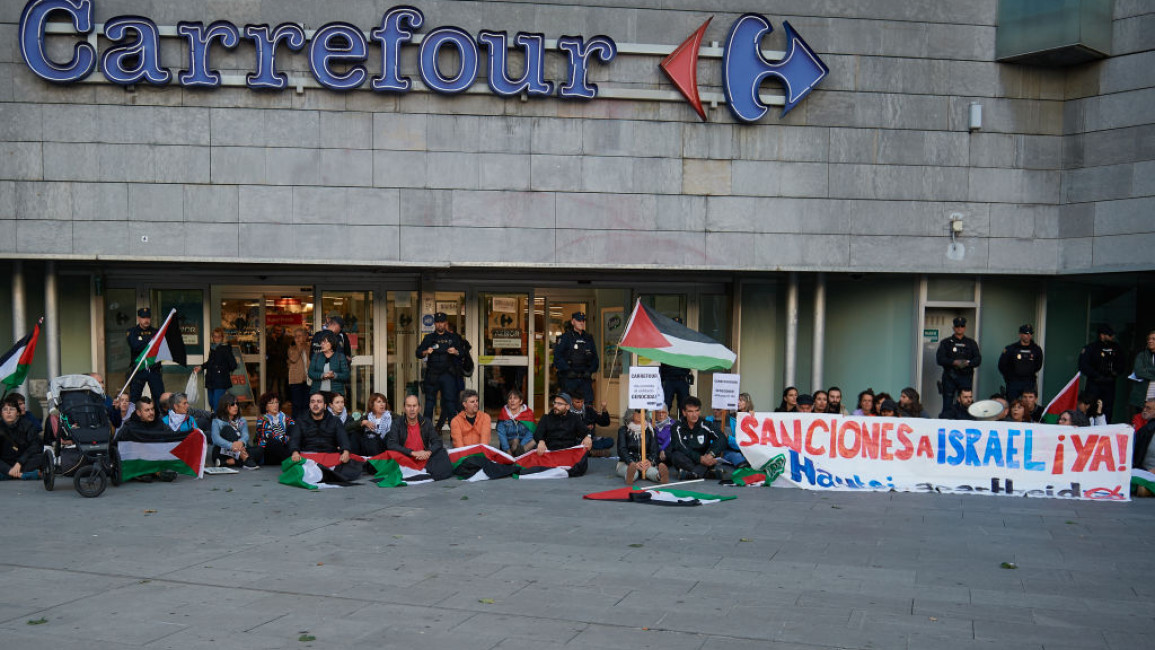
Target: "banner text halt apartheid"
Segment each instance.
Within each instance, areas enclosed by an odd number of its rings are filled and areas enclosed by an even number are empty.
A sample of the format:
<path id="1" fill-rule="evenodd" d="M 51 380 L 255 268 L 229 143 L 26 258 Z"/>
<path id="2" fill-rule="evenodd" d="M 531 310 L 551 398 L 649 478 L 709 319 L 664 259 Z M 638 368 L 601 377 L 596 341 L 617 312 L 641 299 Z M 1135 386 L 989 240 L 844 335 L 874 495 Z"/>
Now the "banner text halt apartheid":
<path id="1" fill-rule="evenodd" d="M 927 491 L 1106 500 L 1129 500 L 1131 428 L 1125 425 L 1082 428 L 1020 423 L 865 417 L 812 414 L 757 413 L 740 418 L 736 438 L 747 459 L 757 468 L 780 453 L 787 456 L 787 471 L 781 478 L 806 489 Z"/>

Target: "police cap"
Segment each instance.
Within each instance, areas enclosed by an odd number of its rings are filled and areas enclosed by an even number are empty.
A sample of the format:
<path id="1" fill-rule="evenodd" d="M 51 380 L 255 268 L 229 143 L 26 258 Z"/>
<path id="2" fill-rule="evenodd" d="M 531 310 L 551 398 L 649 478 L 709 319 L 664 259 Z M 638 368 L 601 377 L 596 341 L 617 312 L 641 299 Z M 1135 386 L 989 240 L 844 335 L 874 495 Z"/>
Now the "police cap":
<path id="1" fill-rule="evenodd" d="M 967 318 L 960 316 L 953 319 L 953 327 L 967 327 Z"/>
<path id="2" fill-rule="evenodd" d="M 447 322 L 448 318 L 444 312 L 438 312 L 433 315 L 434 322 Z"/>
<path id="3" fill-rule="evenodd" d="M 151 311 L 149 307 L 145 307 L 138 310 L 137 313 L 138 317 L 143 318 L 151 318 Z"/>
<path id="4" fill-rule="evenodd" d="M 1019 327 L 1019 334 L 1025 334 L 1034 335 L 1034 330 L 1032 324 L 1025 324 Z"/>
<path id="5" fill-rule="evenodd" d="M 579 311 L 572 313 L 571 318 L 573 320 L 582 321 L 586 321 L 586 313 Z"/>

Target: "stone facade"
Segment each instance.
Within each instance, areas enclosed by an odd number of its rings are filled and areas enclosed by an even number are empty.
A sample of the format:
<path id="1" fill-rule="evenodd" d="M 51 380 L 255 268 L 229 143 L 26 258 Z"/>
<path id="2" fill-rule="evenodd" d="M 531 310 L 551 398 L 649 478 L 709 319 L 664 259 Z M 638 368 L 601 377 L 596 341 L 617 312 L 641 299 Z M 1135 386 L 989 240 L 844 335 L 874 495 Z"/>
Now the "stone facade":
<path id="1" fill-rule="evenodd" d="M 787 19 L 830 66 L 830 76 L 783 120 L 776 108 L 758 124 L 737 123 L 721 105 L 702 124 L 685 103 L 598 98 L 590 102 L 504 99 L 484 93 L 450 97 L 415 92 L 400 96 L 306 88 L 303 92 L 139 87 L 129 90 L 100 82 L 57 87 L 38 79 L 21 60 L 16 27 L 24 1 L 2 0 L 0 18 L 0 229 L 16 235 L 0 239 L 0 256 L 12 258 L 340 263 L 365 266 L 522 265 L 537 267 L 675 267 L 719 270 L 809 270 L 869 272 L 1060 274 L 1149 268 L 1155 232 L 1155 49 L 1155 13 L 1141 0 L 1115 2 L 1113 57 L 1067 70 L 994 63 L 997 0 L 956 3 L 922 0 L 827 3 L 784 1 L 738 6 L 698 1 L 516 2 L 420 2 L 426 26 L 458 25 L 475 36 L 481 29 L 608 36 L 620 43 L 676 45 L 713 14 L 706 41 L 721 41 L 741 10 L 757 9 L 778 26 Z M 257 23 L 301 22 L 308 30 L 336 20 L 371 30 L 389 5 L 369 1 L 95 2 L 96 23 L 129 12 L 169 27 L 182 20 Z M 654 55 L 621 54 L 608 66 L 593 65 L 592 80 L 607 88 L 670 89 Z M 244 43 L 233 52 L 213 49 L 213 67 L 235 74 L 252 70 L 253 47 Z M 964 259 L 947 259 L 948 223 L 954 212 L 962 215 Z M 163 64 L 175 70 L 184 66 L 183 39 L 165 38 Z M 720 60 L 700 62 L 702 91 L 719 92 Z M 278 60 L 292 76 L 308 76 L 303 54 Z M 967 131 L 968 106 L 983 105 L 982 130 Z M 547 79 L 564 77 L 564 60 L 555 52 L 548 57 Z M 403 69 L 414 75 L 416 49 L 403 49 Z M 765 44 L 783 50 L 781 28 Z"/>

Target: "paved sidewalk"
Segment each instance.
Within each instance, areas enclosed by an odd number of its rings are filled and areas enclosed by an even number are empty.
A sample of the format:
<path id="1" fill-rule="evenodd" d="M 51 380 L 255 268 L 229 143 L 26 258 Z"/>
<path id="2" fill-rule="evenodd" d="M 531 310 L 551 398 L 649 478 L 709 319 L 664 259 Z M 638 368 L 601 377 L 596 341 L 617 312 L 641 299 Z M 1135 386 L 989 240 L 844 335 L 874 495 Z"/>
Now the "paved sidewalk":
<path id="1" fill-rule="evenodd" d="M 791 489 L 727 488 L 704 482 L 696 490 L 739 495 L 738 500 L 694 509 L 583 501 L 582 494 L 621 486 L 608 459 L 592 459 L 589 476 L 572 480 L 458 482 L 394 489 L 365 486 L 313 492 L 277 485 L 275 470 L 111 488 L 98 499 L 83 499 L 64 481 L 50 494 L 38 483 L 0 483 L 0 648 L 419 648 L 423 650 L 639 648 L 687 649 L 854 648 L 951 650 L 956 648 L 1077 649 L 1152 647 L 1155 629 L 1155 499 L 1122 504 L 1008 498 L 874 493 L 820 494 Z"/>

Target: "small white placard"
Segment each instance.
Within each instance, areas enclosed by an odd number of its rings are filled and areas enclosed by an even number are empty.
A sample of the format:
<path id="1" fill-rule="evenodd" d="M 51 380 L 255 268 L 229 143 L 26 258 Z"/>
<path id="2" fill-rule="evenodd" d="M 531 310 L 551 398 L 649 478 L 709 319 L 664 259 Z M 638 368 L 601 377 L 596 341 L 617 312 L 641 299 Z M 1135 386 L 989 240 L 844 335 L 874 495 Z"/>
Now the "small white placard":
<path id="1" fill-rule="evenodd" d="M 740 390 L 740 374 L 713 374 L 712 379 L 713 383 L 711 409 L 727 409 L 731 411 L 736 411 L 738 407 L 738 397 Z"/>
<path id="2" fill-rule="evenodd" d="M 652 410 L 664 404 L 664 393 L 662 387 L 658 367 L 630 367 L 628 391 L 628 407 L 632 409 L 643 409 Z"/>

